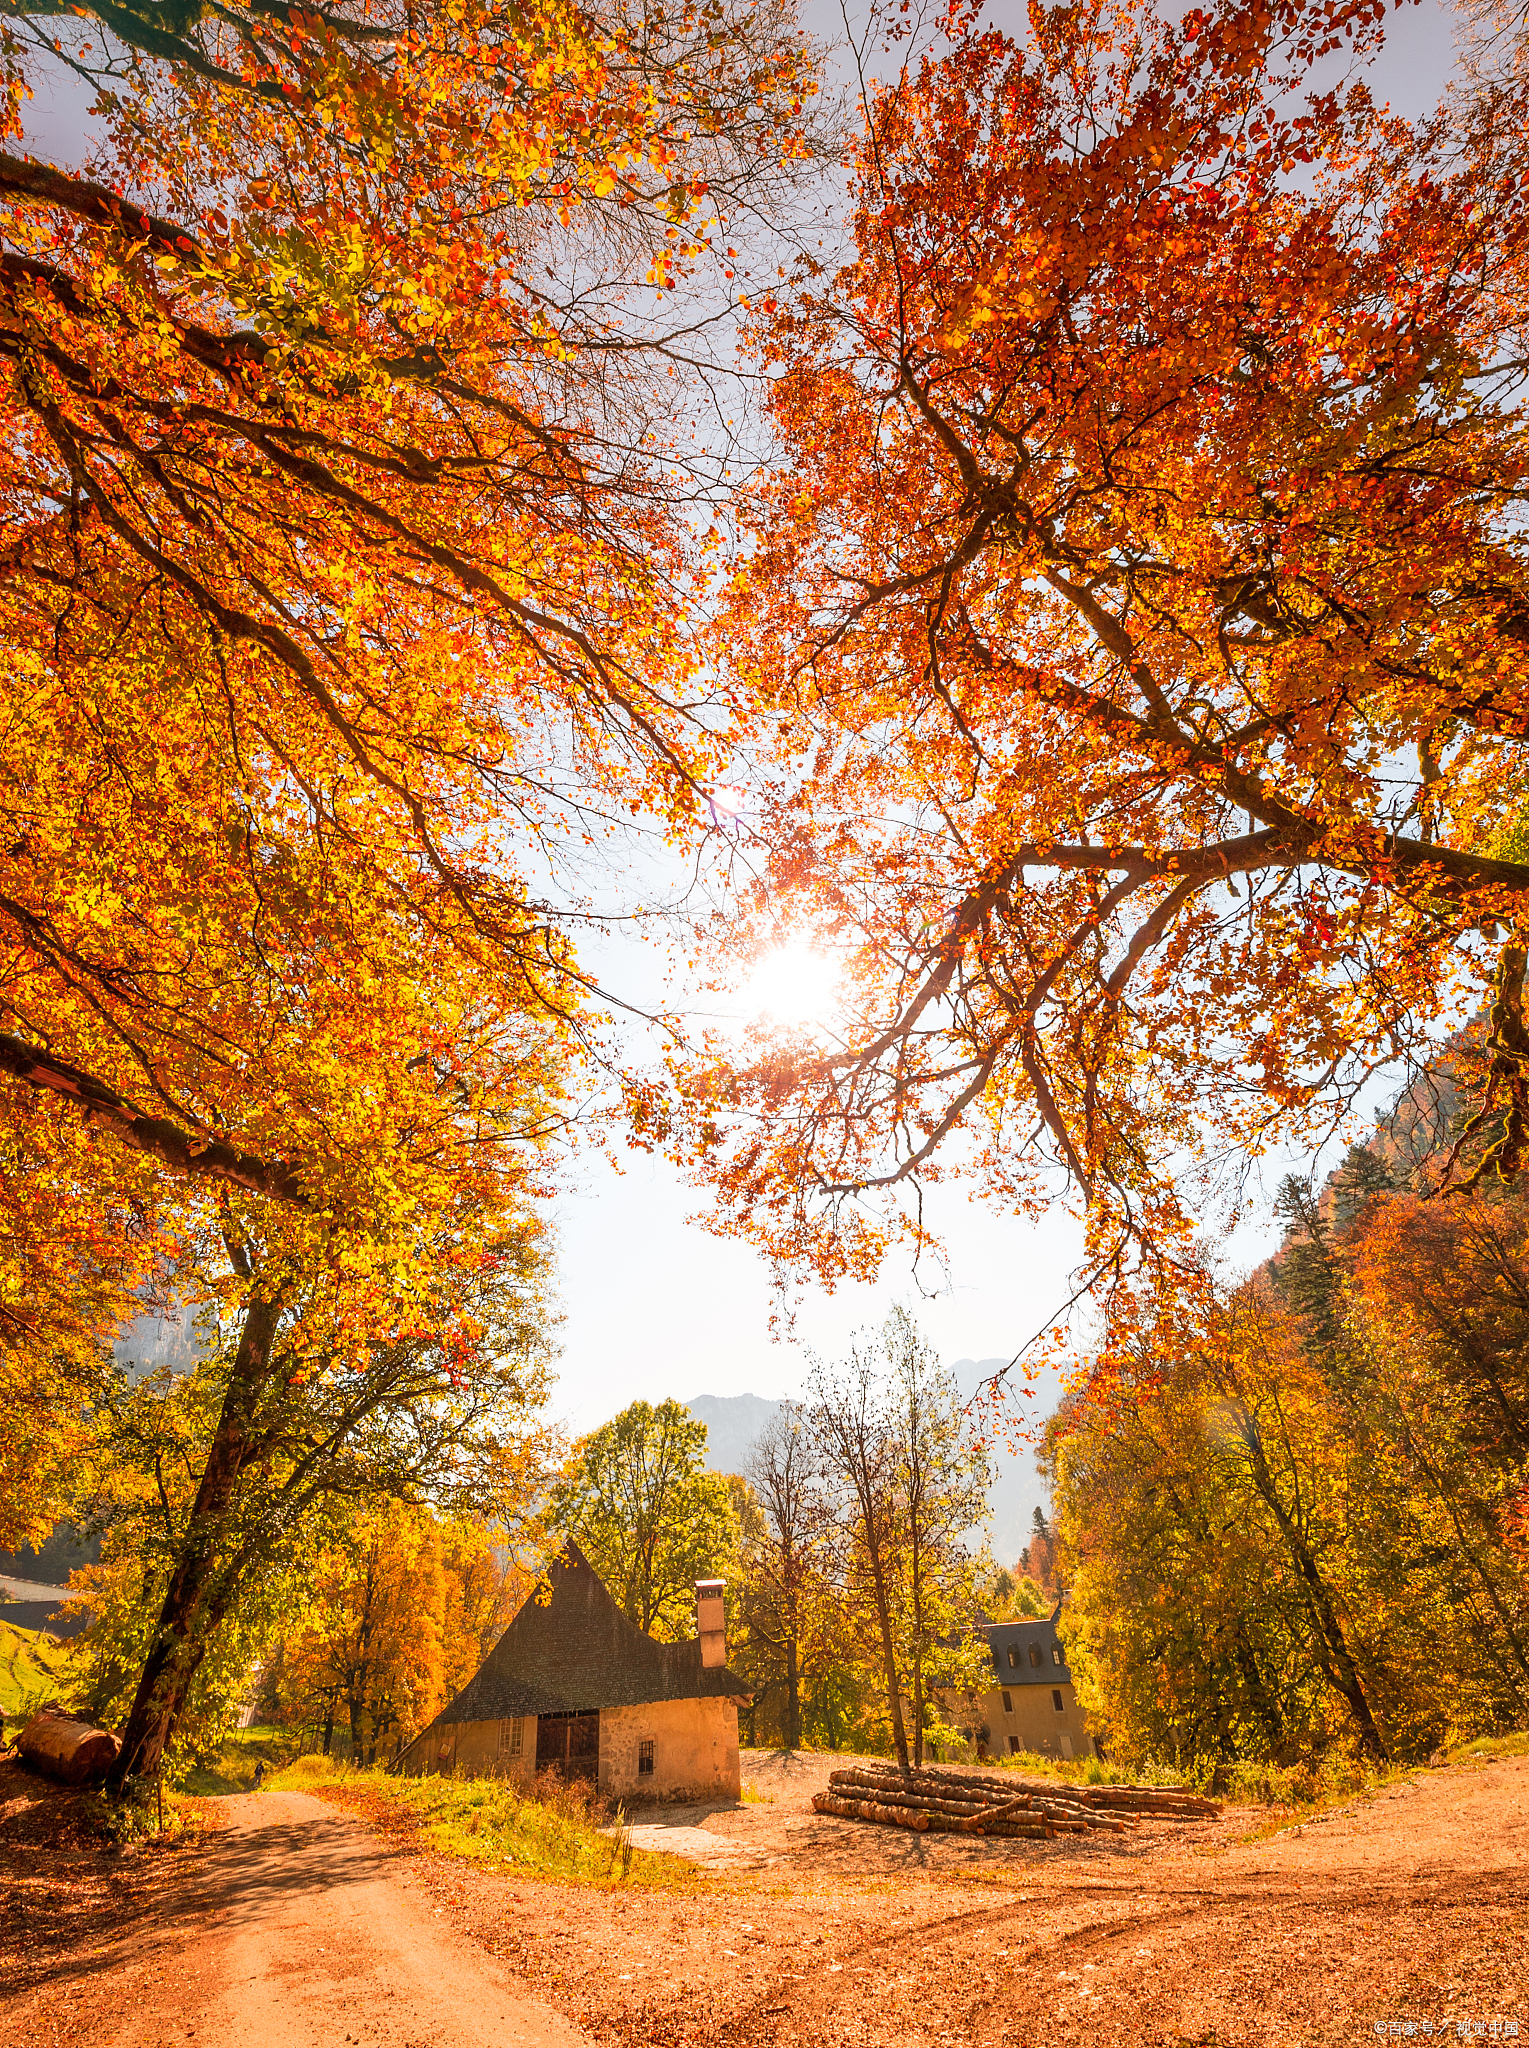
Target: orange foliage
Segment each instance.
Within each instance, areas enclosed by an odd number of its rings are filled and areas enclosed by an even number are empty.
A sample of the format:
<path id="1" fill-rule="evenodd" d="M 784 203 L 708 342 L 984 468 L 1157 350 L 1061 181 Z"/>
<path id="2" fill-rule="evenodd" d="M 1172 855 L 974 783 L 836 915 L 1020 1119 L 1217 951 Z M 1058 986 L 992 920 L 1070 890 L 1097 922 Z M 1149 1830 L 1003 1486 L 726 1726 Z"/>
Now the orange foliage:
<path id="1" fill-rule="evenodd" d="M 775 1039 L 747 1064 L 720 1044 L 682 1075 L 688 1137 L 717 1183 L 725 1217 L 787 1260 L 831 1274 L 872 1264 L 891 1230 L 920 1228 L 910 1189 L 946 1170 L 970 1173 L 995 1200 L 1034 1212 L 1069 1180 L 1088 1197 L 1093 1272 L 1117 1275 L 1142 1243 L 1178 1267 L 1205 1174 L 1281 1142 L 1319 1139 L 1376 1064 L 1429 1045 L 1439 1018 L 1474 1003 L 1502 961 L 1496 1099 L 1523 1096 L 1522 951 L 1489 942 L 1519 920 L 1529 877 L 1516 823 L 1529 792 L 1523 636 L 1529 613 L 1524 410 L 1514 333 L 1529 217 L 1523 122 L 1406 125 L 1376 110 L 1361 85 L 1332 94 L 1310 83 L 1316 56 L 1373 41 L 1383 9 L 1280 2 L 1161 16 L 1099 4 L 1032 12 L 1023 43 L 953 10 L 949 45 L 876 96 L 858 152 L 853 255 L 831 279 L 808 268 L 755 326 L 785 455 L 748 506 L 752 543 L 718 647 L 779 717 L 776 770 L 761 794 L 771 863 L 753 909 L 718 940 L 741 950 L 794 923 L 843 955 L 843 1008 L 819 1036 Z"/>

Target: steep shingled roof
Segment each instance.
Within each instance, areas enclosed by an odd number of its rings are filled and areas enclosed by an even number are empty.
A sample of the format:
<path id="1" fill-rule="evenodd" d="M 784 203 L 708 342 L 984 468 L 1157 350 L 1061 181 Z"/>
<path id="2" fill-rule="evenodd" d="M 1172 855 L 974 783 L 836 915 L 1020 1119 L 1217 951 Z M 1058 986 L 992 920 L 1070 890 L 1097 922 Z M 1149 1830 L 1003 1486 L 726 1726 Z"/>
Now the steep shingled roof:
<path id="1" fill-rule="evenodd" d="M 747 1697 L 753 1689 L 724 1666 L 703 1669 L 699 1640 L 670 1644 L 657 1643 L 627 1619 L 574 1542 L 549 1569 L 550 1597 L 544 1605 L 532 1594 L 470 1682 L 437 1716 L 434 1726 L 707 1697 Z"/>
<path id="2" fill-rule="evenodd" d="M 1029 1685 L 1050 1686 L 1072 1682 L 1072 1674 L 1065 1660 L 1059 1665 L 1054 1661 L 1053 1650 L 1062 1648 L 1053 1617 L 1027 1618 L 1021 1620 L 986 1625 L 982 1630 L 988 1641 L 999 1683 L 1005 1687 Z M 1043 1661 L 1038 1667 L 1031 1665 L 1028 1654 L 1031 1643 L 1039 1644 Z M 1008 1661 L 1011 1648 L 1019 1654 L 1018 1665 Z"/>

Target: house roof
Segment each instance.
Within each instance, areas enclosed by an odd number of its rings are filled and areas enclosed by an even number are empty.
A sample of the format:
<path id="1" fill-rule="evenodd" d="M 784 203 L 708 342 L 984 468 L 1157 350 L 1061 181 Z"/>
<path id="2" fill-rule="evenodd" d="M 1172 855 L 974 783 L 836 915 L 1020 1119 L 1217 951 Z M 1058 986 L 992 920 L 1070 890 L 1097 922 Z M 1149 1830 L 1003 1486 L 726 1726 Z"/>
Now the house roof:
<path id="1" fill-rule="evenodd" d="M 1061 1647 L 1054 1619 L 1027 1618 L 1020 1620 L 986 1625 L 982 1631 L 989 1643 L 999 1683 L 1007 1688 L 1023 1685 L 1052 1686 L 1071 1682 L 1071 1671 L 1064 1660 L 1059 1666 L 1053 1658 L 1053 1649 Z M 1032 1642 L 1041 1649 L 1041 1662 L 1038 1667 L 1030 1662 L 1029 1651 Z M 1011 1648 L 1018 1650 L 1018 1662 L 1011 1665 L 1008 1653 Z"/>
<path id="2" fill-rule="evenodd" d="M 699 1640 L 661 1644 L 630 1623 L 575 1543 L 570 1539 L 547 1572 L 545 1584 L 527 1600 L 473 1678 L 436 1718 L 434 1726 L 707 1697 L 747 1697 L 753 1689 L 724 1666 L 703 1668 Z"/>

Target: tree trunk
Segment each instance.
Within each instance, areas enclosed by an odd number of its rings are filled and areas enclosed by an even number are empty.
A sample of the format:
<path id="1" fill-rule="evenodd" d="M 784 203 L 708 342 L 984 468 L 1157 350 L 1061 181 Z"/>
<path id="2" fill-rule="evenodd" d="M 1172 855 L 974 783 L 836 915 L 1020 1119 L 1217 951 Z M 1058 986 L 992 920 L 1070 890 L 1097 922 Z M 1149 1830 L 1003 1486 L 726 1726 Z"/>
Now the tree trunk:
<path id="1" fill-rule="evenodd" d="M 914 1766 L 921 1769 L 924 1759 L 924 1696 L 922 1662 L 922 1653 L 915 1649 L 913 1662 L 914 1748 Z"/>
<path id="2" fill-rule="evenodd" d="M 331 1753 L 331 1748 L 335 1714 L 336 1696 L 332 1691 L 327 1698 L 323 1735 L 322 1754 L 327 1758 Z"/>
<path id="3" fill-rule="evenodd" d="M 1262 1450 L 1255 1440 L 1249 1443 L 1255 1485 L 1277 1521 L 1303 1584 L 1318 1639 L 1318 1662 L 1330 1684 L 1345 1698 L 1357 1724 L 1361 1749 L 1383 1764 L 1389 1761 L 1388 1750 L 1375 1721 L 1331 1595 L 1319 1567 L 1296 1522 L 1283 1503 Z"/>
<path id="4" fill-rule="evenodd" d="M 130 1778 L 155 1772 L 182 1715 L 191 1684 L 206 1652 L 207 1638 L 230 1606 L 237 1584 L 220 1579 L 217 1554 L 224 1523 L 253 1450 L 250 1429 L 258 1399 L 266 1384 L 281 1302 L 258 1297 L 250 1303 L 219 1421 L 122 1738 L 122 1747 L 106 1781 L 110 1790 L 120 1791 Z"/>
<path id="5" fill-rule="evenodd" d="M 900 1692 L 889 1606 L 879 1559 L 872 1555 L 873 1591 L 882 1643 L 893 1738 L 900 1770 L 905 1778 L 911 1776 L 909 1750 L 901 1706 Z"/>
<path id="6" fill-rule="evenodd" d="M 800 1749 L 801 1739 L 800 1690 L 797 1640 L 793 1635 L 788 1635 L 785 1646 L 786 1653 L 787 1706 L 785 1736 L 785 1747 L 791 1753 Z"/>

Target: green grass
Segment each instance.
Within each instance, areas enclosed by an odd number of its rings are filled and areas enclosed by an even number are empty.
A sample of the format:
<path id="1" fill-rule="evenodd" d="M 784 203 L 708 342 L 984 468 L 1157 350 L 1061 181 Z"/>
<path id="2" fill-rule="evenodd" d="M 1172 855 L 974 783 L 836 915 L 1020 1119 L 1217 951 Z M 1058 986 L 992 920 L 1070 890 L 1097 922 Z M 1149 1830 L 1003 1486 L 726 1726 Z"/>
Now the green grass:
<path id="1" fill-rule="evenodd" d="M 256 1767 L 263 1762 L 268 1775 L 291 1763 L 297 1744 L 297 1736 L 272 1726 L 258 1726 L 228 1733 L 216 1754 L 200 1756 L 176 1770 L 174 1783 L 179 1791 L 195 1796 L 214 1796 L 245 1793 L 253 1789 Z"/>
<path id="2" fill-rule="evenodd" d="M 492 1777 L 436 1776 L 406 1778 L 313 1755 L 295 1759 L 270 1782 L 273 1789 L 314 1792 L 358 1813 L 386 1834 L 414 1836 L 424 1847 L 525 1878 L 603 1888 L 631 1887 L 692 1889 L 699 1879 L 695 1867 L 680 1858 L 634 1849 L 622 1826 L 619 1808 L 608 1822 L 582 1786 L 539 1786 L 533 1795 Z M 601 1832 L 614 1823 L 617 1832 Z"/>
<path id="3" fill-rule="evenodd" d="M 66 1688 L 74 1677 L 70 1647 L 47 1634 L 0 1622 L 0 1705 L 8 1724 L 22 1719 Z"/>
<path id="4" fill-rule="evenodd" d="M 1446 1760 L 1449 1764 L 1471 1761 L 1487 1761 L 1499 1758 L 1529 1755 L 1529 1731 L 1516 1731 L 1498 1735 L 1477 1738 L 1449 1751 Z"/>

